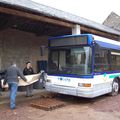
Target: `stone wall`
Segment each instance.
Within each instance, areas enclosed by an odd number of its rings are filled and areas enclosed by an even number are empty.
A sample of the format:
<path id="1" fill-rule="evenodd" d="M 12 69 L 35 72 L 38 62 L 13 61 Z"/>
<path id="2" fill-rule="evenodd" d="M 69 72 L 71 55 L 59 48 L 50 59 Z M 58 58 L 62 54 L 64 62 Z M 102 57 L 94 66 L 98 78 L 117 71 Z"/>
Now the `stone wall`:
<path id="1" fill-rule="evenodd" d="M 47 60 L 48 58 L 48 52 L 47 47 L 44 52 L 44 56 L 40 56 L 40 46 L 44 46 L 43 45 L 47 46 L 48 44 L 48 37 L 46 36 L 36 36 L 35 34 L 21 31 L 13 29 L 7 29 L 3 31 L 0 31 L 0 69 L 5 69 L 9 66 L 11 62 L 15 61 L 22 70 L 25 66 L 25 64 L 27 61 L 31 61 L 34 69 L 37 70 L 37 61 L 42 60 Z"/>

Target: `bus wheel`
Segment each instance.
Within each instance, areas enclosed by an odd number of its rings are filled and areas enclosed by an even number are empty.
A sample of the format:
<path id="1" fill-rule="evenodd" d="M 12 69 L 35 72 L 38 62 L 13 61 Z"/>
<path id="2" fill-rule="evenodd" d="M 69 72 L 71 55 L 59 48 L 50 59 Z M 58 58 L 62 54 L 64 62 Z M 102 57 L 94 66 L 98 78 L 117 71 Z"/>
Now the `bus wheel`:
<path id="1" fill-rule="evenodd" d="M 119 83 L 117 79 L 115 79 L 112 84 L 112 90 L 110 94 L 111 96 L 115 96 L 118 95 L 119 89 Z"/>

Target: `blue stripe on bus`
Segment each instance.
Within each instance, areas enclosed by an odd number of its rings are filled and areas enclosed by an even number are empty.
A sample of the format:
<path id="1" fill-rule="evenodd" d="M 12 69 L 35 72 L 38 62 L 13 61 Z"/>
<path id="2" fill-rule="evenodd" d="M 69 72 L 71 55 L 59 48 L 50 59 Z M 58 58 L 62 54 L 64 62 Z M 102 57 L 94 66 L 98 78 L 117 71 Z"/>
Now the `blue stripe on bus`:
<path id="1" fill-rule="evenodd" d="M 102 75 L 106 73 L 107 74 L 111 74 L 120 73 L 120 69 L 119 71 L 115 71 L 101 72 L 95 72 L 90 75 L 86 75 L 82 76 L 78 75 L 64 74 L 47 74 L 50 76 L 57 76 L 66 77 L 79 78 L 93 78 L 93 77 L 98 75 Z"/>
<path id="2" fill-rule="evenodd" d="M 50 76 L 57 76 L 66 77 L 79 78 L 93 78 L 93 75 L 86 76 L 88 75 L 83 76 L 77 75 L 65 74 L 47 74 Z"/>

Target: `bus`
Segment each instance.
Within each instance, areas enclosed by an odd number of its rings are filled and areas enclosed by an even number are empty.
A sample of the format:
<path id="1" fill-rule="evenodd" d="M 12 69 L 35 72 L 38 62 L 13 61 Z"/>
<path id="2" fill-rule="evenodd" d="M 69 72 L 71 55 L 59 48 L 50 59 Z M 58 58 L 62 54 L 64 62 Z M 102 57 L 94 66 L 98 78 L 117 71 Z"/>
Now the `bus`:
<path id="1" fill-rule="evenodd" d="M 118 94 L 120 86 L 120 42 L 110 39 L 98 36 L 91 34 L 82 34 L 78 35 L 68 35 L 50 38 L 49 41 L 49 48 L 48 46 L 49 51 L 47 78 L 46 80 L 45 87 L 47 91 L 63 94 L 76 96 L 88 98 L 92 98 L 109 93 L 110 95 L 114 96 Z"/>

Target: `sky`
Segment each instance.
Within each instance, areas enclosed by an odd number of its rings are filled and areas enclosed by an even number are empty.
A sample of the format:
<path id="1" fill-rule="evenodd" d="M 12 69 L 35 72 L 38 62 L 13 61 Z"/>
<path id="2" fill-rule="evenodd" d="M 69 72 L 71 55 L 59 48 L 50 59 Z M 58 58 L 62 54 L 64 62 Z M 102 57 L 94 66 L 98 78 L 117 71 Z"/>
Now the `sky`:
<path id="1" fill-rule="evenodd" d="M 100 23 L 102 24 L 103 22 L 108 16 L 111 12 L 114 12 L 120 16 L 120 0 L 31 0 L 37 2 L 38 2 L 38 3 L 53 7 L 54 8 L 64 11 L 71 13 L 75 15 L 77 15 L 81 17 L 85 18 L 89 20 L 91 20 L 95 22 Z"/>

